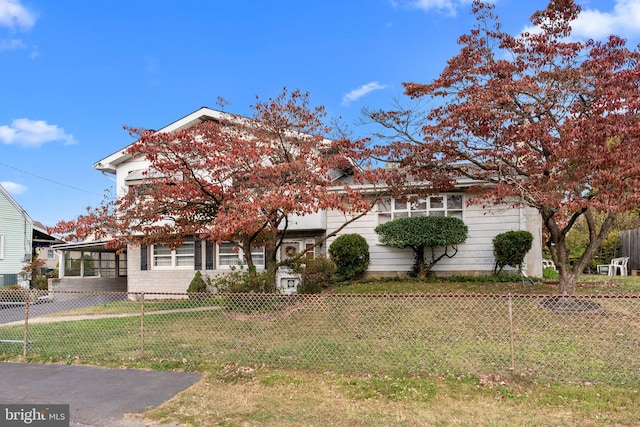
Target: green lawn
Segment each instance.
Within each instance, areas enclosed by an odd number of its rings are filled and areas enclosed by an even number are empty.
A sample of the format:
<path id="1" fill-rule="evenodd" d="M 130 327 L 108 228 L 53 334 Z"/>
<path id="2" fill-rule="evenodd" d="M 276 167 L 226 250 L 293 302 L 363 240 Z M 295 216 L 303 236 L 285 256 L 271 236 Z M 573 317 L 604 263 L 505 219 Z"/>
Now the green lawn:
<path id="1" fill-rule="evenodd" d="M 160 369 L 183 369 L 204 372 L 205 380 L 146 415 L 160 421 L 176 421 L 189 425 L 271 425 L 275 426 L 330 425 L 344 426 L 427 425 L 493 426 L 510 425 L 552 426 L 559 425 L 640 425 L 638 346 L 639 314 L 636 299 L 604 299 L 607 313 L 590 315 L 560 315 L 540 310 L 535 297 L 508 299 L 495 294 L 546 295 L 554 293 L 553 285 L 468 279 L 456 279 L 364 281 L 332 289 L 333 296 L 286 300 L 260 297 L 232 301 L 216 298 L 145 302 L 145 316 L 67 321 L 30 325 L 30 361 Z M 577 291 L 582 295 L 640 294 L 640 278 L 628 277 L 602 281 L 602 276 L 584 276 Z M 122 301 L 79 310 L 72 314 L 118 314 L 140 311 L 140 302 Z M 20 360 L 21 347 L 0 345 L 3 360 Z M 3 337 L 22 340 L 23 326 L 2 327 Z M 511 370 L 509 330 L 515 331 L 515 370 Z M 359 297 L 355 294 L 396 294 L 392 297 Z M 412 298 L 403 294 L 429 294 L 437 297 Z M 472 298 L 452 298 L 451 294 L 477 295 Z M 144 345 L 141 341 L 142 319 L 144 323 Z"/>

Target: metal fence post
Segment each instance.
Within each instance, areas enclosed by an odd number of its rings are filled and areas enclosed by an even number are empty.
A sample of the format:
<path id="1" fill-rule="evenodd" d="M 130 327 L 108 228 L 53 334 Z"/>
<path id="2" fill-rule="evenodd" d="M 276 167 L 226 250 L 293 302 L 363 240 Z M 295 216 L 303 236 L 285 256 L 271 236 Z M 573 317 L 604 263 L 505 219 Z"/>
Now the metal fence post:
<path id="1" fill-rule="evenodd" d="M 144 343 L 145 339 L 144 335 L 145 329 L 144 324 L 145 304 L 144 291 L 142 291 L 140 295 L 141 301 L 141 322 L 140 326 L 141 340 L 141 358 L 144 358 Z"/>
<path id="2" fill-rule="evenodd" d="M 28 328 L 29 306 L 29 290 L 25 290 L 25 312 L 24 327 L 23 350 L 23 357 L 25 357 L 25 359 L 27 355 L 28 343 Z"/>
<path id="3" fill-rule="evenodd" d="M 512 296 L 509 292 L 508 299 L 508 310 L 509 322 L 510 344 L 510 349 L 511 365 L 510 370 L 513 371 L 515 370 L 515 354 L 514 341 L 513 318 Z"/>

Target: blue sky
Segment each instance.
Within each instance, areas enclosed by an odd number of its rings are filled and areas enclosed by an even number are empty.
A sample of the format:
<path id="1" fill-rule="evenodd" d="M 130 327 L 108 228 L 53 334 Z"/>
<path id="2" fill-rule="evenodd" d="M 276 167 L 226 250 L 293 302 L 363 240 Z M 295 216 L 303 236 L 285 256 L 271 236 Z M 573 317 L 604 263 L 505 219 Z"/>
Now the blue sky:
<path id="1" fill-rule="evenodd" d="M 0 182 L 33 219 L 50 226 L 63 219 L 72 219 L 103 200 L 112 183 L 91 165 L 132 142 L 122 125 L 158 129 L 204 106 L 215 108 L 218 96 L 230 102 L 224 111 L 251 115 L 250 104 L 279 95 L 284 87 L 308 91 L 313 104 L 325 106 L 330 117 L 340 116 L 347 125 L 361 118 L 361 108 L 385 108 L 402 95 L 402 81 L 427 82 L 438 76 L 447 59 L 458 53 L 457 38 L 474 26 L 469 0 L 325 0 L 321 1 L 271 0 L 256 1 L 170 0 L 0 0 Z M 640 42 L 640 0 L 578 0 L 584 11 L 575 27 L 575 36 L 600 39 L 613 32 L 629 39 L 631 46 Z M 528 26 L 531 13 L 548 5 L 546 0 L 498 0 L 496 6 L 504 29 L 516 35 Z"/>

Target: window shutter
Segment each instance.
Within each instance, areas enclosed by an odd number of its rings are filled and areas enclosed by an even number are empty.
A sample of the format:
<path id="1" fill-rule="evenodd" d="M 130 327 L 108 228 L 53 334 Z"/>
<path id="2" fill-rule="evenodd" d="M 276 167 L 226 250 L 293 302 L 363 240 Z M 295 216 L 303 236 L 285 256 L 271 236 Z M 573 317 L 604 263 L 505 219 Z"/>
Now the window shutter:
<path id="1" fill-rule="evenodd" d="M 144 270 L 148 270 L 148 249 L 147 245 L 141 245 L 140 248 L 140 269 L 144 271 Z"/>
<path id="2" fill-rule="evenodd" d="M 194 269 L 197 270 L 201 270 L 202 268 L 202 240 L 197 239 L 195 240 L 194 251 Z"/>
<path id="3" fill-rule="evenodd" d="M 209 270 L 213 270 L 214 268 L 214 246 L 213 242 L 207 240 L 205 244 L 205 253 L 206 269 Z"/>

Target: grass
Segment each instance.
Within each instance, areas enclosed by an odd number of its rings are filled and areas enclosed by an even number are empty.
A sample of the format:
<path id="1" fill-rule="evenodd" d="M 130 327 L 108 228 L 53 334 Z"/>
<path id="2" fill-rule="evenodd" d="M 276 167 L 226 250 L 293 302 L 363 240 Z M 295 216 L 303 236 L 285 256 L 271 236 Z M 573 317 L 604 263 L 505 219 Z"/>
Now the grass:
<path id="1" fill-rule="evenodd" d="M 637 353 L 638 325 L 637 306 L 625 304 L 630 300 L 607 300 L 607 315 L 559 315 L 539 310 L 535 298 L 514 299 L 517 370 L 510 370 L 506 299 L 486 294 L 552 294 L 556 290 L 549 284 L 524 285 L 520 282 L 430 279 L 425 281 L 389 280 L 360 282 L 334 289 L 332 298 L 309 299 L 302 305 L 279 306 L 270 299 L 253 314 L 248 306 L 233 306 L 234 310 L 216 309 L 224 300 L 182 300 L 145 302 L 145 312 L 166 312 L 145 315 L 144 358 L 140 342 L 141 317 L 98 319 L 30 325 L 29 335 L 33 342 L 28 360 L 74 364 L 81 363 L 118 367 L 189 370 L 203 372 L 204 380 L 159 407 L 151 409 L 144 416 L 160 422 L 174 421 L 193 426 L 292 426 L 315 425 L 358 426 L 416 425 L 453 426 L 599 426 L 640 424 L 639 370 Z M 640 294 L 640 278 L 631 277 L 602 282 L 602 276 L 581 278 L 580 294 Z M 476 298 L 356 298 L 349 295 L 381 293 L 398 294 L 485 294 Z M 124 301 L 83 309 L 73 314 L 121 313 L 140 309 L 140 302 Z M 22 326 L 2 327 L 3 338 L 22 339 Z M 21 348 L 0 348 L 3 359 L 20 360 Z M 205 307 L 212 310 L 176 313 L 169 310 Z M 623 368 L 609 377 L 612 366 Z"/>
<path id="2" fill-rule="evenodd" d="M 364 280 L 341 286 L 334 289 L 334 293 L 351 294 L 377 294 L 381 293 L 426 294 L 492 294 L 537 295 L 556 294 L 558 290 L 558 284 L 552 281 L 535 280 L 533 284 L 524 284 L 521 278 L 514 276 L 480 276 L 478 277 L 454 277 L 450 278 L 432 277 L 425 279 L 392 278 Z M 576 290 L 576 295 L 611 295 L 640 294 L 640 277 L 626 276 L 611 277 L 599 275 L 582 275 L 579 280 Z"/>
<path id="3" fill-rule="evenodd" d="M 367 374 L 349 375 L 326 372 L 291 370 L 287 369 L 275 370 L 260 367 L 231 364 L 207 370 L 202 381 L 164 404 L 147 412 L 144 417 L 160 422 L 174 421 L 194 426 L 305 426 L 310 425 L 355 426 L 418 426 L 588 426 L 637 425 L 640 421 L 640 397 L 636 388 L 600 385 L 574 385 L 559 383 L 538 384 L 518 377 L 435 376 L 419 377 L 376 376 Z"/>

